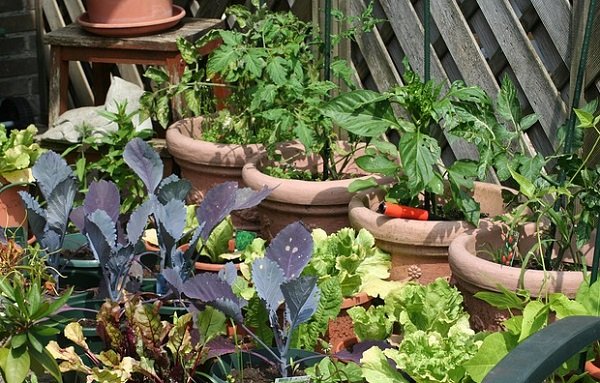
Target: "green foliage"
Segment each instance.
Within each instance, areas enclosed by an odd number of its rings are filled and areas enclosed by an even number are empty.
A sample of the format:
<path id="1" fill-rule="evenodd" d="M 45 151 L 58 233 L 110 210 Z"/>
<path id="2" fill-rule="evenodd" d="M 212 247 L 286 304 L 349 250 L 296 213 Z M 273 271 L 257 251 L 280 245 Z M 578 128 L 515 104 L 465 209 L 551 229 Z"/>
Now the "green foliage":
<path id="1" fill-rule="evenodd" d="M 561 293 L 550 294 L 545 300 L 540 299 L 530 300 L 528 296 L 521 300 L 521 305 L 516 304 L 518 297 L 512 292 L 506 290 L 501 293 L 478 294 L 477 297 L 499 308 L 513 307 L 522 311 L 522 315 L 513 315 L 503 323 L 505 331 L 488 335 L 473 358 L 464 364 L 467 372 L 475 382 L 480 383 L 487 374 L 505 355 L 530 336 L 548 325 L 551 320 L 558 320 L 569 316 L 582 315 L 600 315 L 600 283 L 596 282 L 590 286 L 588 281 L 584 280 L 580 286 L 574 300 L 567 297 Z M 579 355 L 575 355 L 555 372 L 554 381 L 565 381 L 570 374 L 578 368 Z M 593 357 L 590 352 L 588 359 Z"/>
<path id="2" fill-rule="evenodd" d="M 462 309 L 462 297 L 456 289 L 449 286 L 447 281 L 441 278 L 428 285 L 410 283 L 389 293 L 385 299 L 385 309 L 390 323 L 399 322 L 403 332 L 402 341 L 397 347 L 381 350 L 377 347 L 373 347 L 365 352 L 361 360 L 364 378 L 370 383 L 381 382 L 406 382 L 407 380 L 398 370 L 402 370 L 417 382 L 466 382 L 468 378 L 463 364 L 475 355 L 481 343 L 469 327 L 468 314 Z M 378 318 L 360 318 L 365 322 L 375 322 Z M 381 316 L 381 312 L 373 311 L 364 314 Z M 388 363 L 387 357 L 395 362 L 397 370 Z"/>
<path id="3" fill-rule="evenodd" d="M 153 69 L 145 74 L 158 85 L 158 90 L 144 94 L 142 100 L 145 110 L 166 126 L 169 120 L 169 100 L 176 95 L 185 95 L 186 109 L 180 112 L 184 115 L 204 115 L 202 138 L 213 142 L 239 144 L 260 143 L 266 146 L 270 155 L 274 155 L 276 143 L 297 140 L 303 144 L 308 153 L 319 153 L 323 159 L 325 177 L 338 178 L 338 170 L 329 151 L 338 138 L 330 118 L 324 114 L 323 106 L 332 92 L 338 91 L 338 84 L 320 79 L 323 64 L 320 55 L 323 45 L 316 26 L 302 21 L 290 12 L 272 12 L 265 6 L 253 12 L 239 4 L 227 8 L 226 15 L 235 17 L 236 24 L 232 30 L 217 29 L 211 31 L 193 44 L 179 39 L 178 46 L 186 62 L 184 75 L 178 84 L 169 84 L 166 73 Z M 339 12 L 335 12 L 336 18 L 353 24 L 345 34 L 334 37 L 334 44 L 342 38 L 354 38 L 360 30 L 369 30 L 379 21 L 372 16 L 373 8 L 370 4 L 363 14 L 357 17 L 346 17 Z M 352 69 L 343 59 L 332 62 L 332 74 L 352 89 Z M 214 114 L 215 100 L 206 97 L 207 87 L 224 88 L 227 97 L 218 101 L 218 107 L 228 109 Z M 205 58 L 200 56 L 198 50 L 218 40 L 220 44 Z"/>
<path id="4" fill-rule="evenodd" d="M 359 341 L 374 340 L 380 340 L 382 341 L 388 339 L 392 332 L 393 322 L 387 315 L 387 311 L 385 306 L 371 306 L 366 310 L 361 306 L 356 306 L 346 310 L 352 321 L 354 326 L 354 330 Z"/>
<path id="5" fill-rule="evenodd" d="M 13 130 L 8 134 L 4 125 L 0 123 L 0 177 L 4 178 L 11 183 L 25 183 L 31 181 L 31 176 L 29 168 L 31 168 L 37 159 L 44 150 L 35 142 L 35 136 L 37 133 L 37 129 L 33 124 L 22 130 Z"/>
<path id="6" fill-rule="evenodd" d="M 165 382 L 172 381 L 183 382 L 194 377 L 197 370 L 208 358 L 208 343 L 225 330 L 225 316 L 217 310 L 208 307 L 194 314 L 187 313 L 179 317 L 175 314 L 171 323 L 161 320 L 159 313 L 160 303 L 144 304 L 137 296 L 126 302 L 123 310 L 116 302 L 105 302 L 98 313 L 97 320 L 99 333 L 109 348 L 97 355 L 90 350 L 83 336 L 81 325 L 76 322 L 70 323 L 65 329 L 65 336 L 82 349 L 91 362 L 91 366 L 85 364 L 73 347 L 61 348 L 55 341 L 51 341 L 45 349 L 60 362 L 61 371 L 77 371 L 86 375 L 88 379 L 103 382 L 143 382 L 148 381 Z"/>
<path id="7" fill-rule="evenodd" d="M 341 382 L 358 383 L 363 382 L 362 372 L 360 366 L 352 362 L 341 362 L 329 357 L 325 357 L 318 363 L 305 369 L 306 374 L 311 377 L 311 382 L 320 383 L 336 383 Z"/>
<path id="8" fill-rule="evenodd" d="M 536 245 L 524 251 L 514 244 L 508 242 L 509 238 L 505 237 L 506 244 L 499 255 L 508 257 L 509 253 L 515 253 L 509 263 L 529 268 L 542 268 L 546 270 L 557 270 L 564 266 L 562 262 L 566 254 L 571 257 L 576 268 L 583 269 L 587 267 L 581 250 L 582 246 L 590 241 L 592 230 L 596 228 L 600 209 L 600 193 L 598 187 L 600 180 L 600 167 L 591 163 L 591 156 L 600 142 L 597 137 L 591 149 L 583 156 L 579 141 L 575 139 L 575 145 L 572 152 L 544 157 L 538 156 L 528 163 L 521 161 L 516 166 L 510 165 L 508 169 L 517 185 L 521 197 L 511 213 L 501 218 L 502 222 L 506 224 L 508 233 L 515 232 L 525 223 L 532 222 L 536 225 Z M 575 111 L 578 121 L 574 135 L 581 138 L 586 130 L 593 130 L 599 132 L 600 117 L 597 113 L 597 100 Z M 545 168 L 551 171 L 541 171 Z"/>
<path id="9" fill-rule="evenodd" d="M 422 82 L 405 61 L 404 84 L 382 93 L 365 90 L 359 90 L 343 94 L 332 100 L 327 107 L 327 114 L 340 126 L 352 134 L 371 139 L 374 149 L 368 151 L 357 163 L 366 171 L 394 177 L 396 183 L 389 190 L 386 198 L 404 204 L 420 206 L 419 196 L 424 196 L 425 206 L 435 205 L 433 195 L 449 195 L 446 206 L 433 213 L 439 217 L 450 211 L 460 211 L 465 219 L 476 226 L 480 217 L 479 204 L 472 198 L 473 180 L 484 180 L 490 167 L 499 169 L 498 177 L 504 181 L 512 175 L 506 171 L 508 163 L 532 167 L 531 163 L 524 160 L 525 148 L 514 152 L 513 147 L 520 141 L 522 133 L 536 121 L 536 116 L 522 117 L 514 87 L 506 78 L 495 105 L 486 93 L 478 87 L 466 86 L 460 81 L 453 82 L 447 92 L 442 93 L 441 85 L 432 81 Z M 458 160 L 445 169 L 440 168 L 441 148 L 434 130 L 439 127 L 449 141 L 463 139 L 477 147 L 479 157 L 475 160 Z M 396 147 L 381 137 L 391 130 L 401 135 Z M 400 107 L 403 117 L 396 117 L 394 107 Z M 353 185 L 353 191 L 373 185 Z M 541 169 L 541 165 L 536 169 L 528 169 L 532 174 Z M 445 178 L 449 184 L 447 189 L 444 184 Z"/>
<path id="10" fill-rule="evenodd" d="M 42 289 L 41 282 L 37 277 L 27 281 L 24 275 L 18 272 L 14 272 L 0 278 L 0 306 L 2 310 L 0 317 L 0 370 L 3 380 L 7 383 L 22 383 L 30 373 L 37 374 L 49 373 L 56 381 L 62 382 L 61 374 L 58 365 L 53 357 L 44 347 L 49 338 L 61 332 L 55 328 L 57 322 L 51 320 L 51 316 L 55 314 L 66 302 L 70 296 L 72 290 L 57 298 L 47 296 Z"/>
<path id="11" fill-rule="evenodd" d="M 118 125 L 118 130 L 99 136 L 90 134 L 84 128 L 82 142 L 73 145 L 64 152 L 63 157 L 74 151 L 79 152 L 80 156 L 75 165 L 75 173 L 81 186 L 80 192 L 85 194 L 91 182 L 102 180 L 109 180 L 115 183 L 121 192 L 123 201 L 121 207 L 121 213 L 130 212 L 144 200 L 145 196 L 144 184 L 126 164 L 123 157 L 126 144 L 135 138 L 149 139 L 153 134 L 153 130 L 146 130 L 136 131 L 131 118 L 138 112 L 127 114 L 126 109 L 126 103 L 118 104 L 116 113 L 105 111 L 100 114 Z M 99 157 L 97 161 L 91 161 L 86 158 L 86 151 L 92 151 L 98 153 Z"/>
<path id="12" fill-rule="evenodd" d="M 313 230 L 312 235 L 315 245 L 313 256 L 304 272 L 307 275 L 313 275 L 319 277 L 319 284 L 329 279 L 336 279 L 336 284 L 340 286 L 343 297 L 350 297 L 360 292 L 365 292 L 372 296 L 385 296 L 386 291 L 380 289 L 383 285 L 377 282 L 385 280 L 389 277 L 389 272 L 391 265 L 390 256 L 375 246 L 375 237 L 365 229 L 361 229 L 358 233 L 352 228 L 342 228 L 338 232 L 328 235 L 321 229 Z"/>

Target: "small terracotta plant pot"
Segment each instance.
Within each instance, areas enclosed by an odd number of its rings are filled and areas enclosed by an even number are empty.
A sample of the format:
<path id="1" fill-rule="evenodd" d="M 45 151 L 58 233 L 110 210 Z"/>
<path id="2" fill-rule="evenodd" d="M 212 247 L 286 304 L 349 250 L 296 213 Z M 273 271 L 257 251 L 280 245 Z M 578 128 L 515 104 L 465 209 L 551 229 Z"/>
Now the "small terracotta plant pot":
<path id="1" fill-rule="evenodd" d="M 449 264 L 452 271 L 452 278 L 455 284 L 463 294 L 465 307 L 471 316 L 470 320 L 472 327 L 476 330 L 487 330 L 496 331 L 501 329 L 501 322 L 509 317 L 509 313 L 495 309 L 482 300 L 475 298 L 474 294 L 481 291 L 501 292 L 500 286 L 512 291 L 524 288 L 530 292 L 532 299 L 559 292 L 570 298 L 574 298 L 583 280 L 583 271 L 548 271 L 527 269 L 523 272 L 521 268 L 502 265 L 493 261 L 489 253 L 490 249 L 498 249 L 505 244 L 501 236 L 503 228 L 499 225 L 493 225 L 458 237 L 453 241 L 449 249 Z M 533 222 L 522 227 L 518 246 L 521 254 L 526 254 L 537 241 L 536 233 L 537 227 Z M 594 250 L 590 243 L 580 249 L 590 265 Z M 523 278 L 521 284 L 521 274 Z"/>
<path id="2" fill-rule="evenodd" d="M 4 228 L 23 227 L 27 226 L 26 212 L 25 207 L 18 193 L 20 191 L 27 191 L 26 187 L 20 186 L 7 188 L 7 189 L 0 193 L 0 227 Z M 0 177 L 0 185 L 7 185 L 8 181 Z"/>
<path id="3" fill-rule="evenodd" d="M 332 344 L 332 349 L 333 355 L 345 350 L 350 351 L 351 351 L 353 346 L 357 344 L 359 341 L 357 337 L 355 336 L 349 336 L 351 337 L 347 337 L 340 341 L 334 344 Z"/>
<path id="4" fill-rule="evenodd" d="M 356 338 L 356 336 L 352 320 L 347 313 L 347 310 L 352 307 L 361 306 L 367 309 L 371 304 L 372 298 L 365 293 L 359 293 L 352 297 L 346 298 L 342 301 L 341 310 L 337 317 L 334 319 L 329 321 L 326 335 L 329 342 L 333 349 L 335 349 L 336 345 L 343 342 L 349 338 Z"/>
<path id="5" fill-rule="evenodd" d="M 221 271 L 225 266 L 225 264 L 219 264 L 203 262 L 195 262 L 195 265 L 194 265 L 196 272 L 215 272 L 217 273 Z M 235 268 L 239 271 L 240 269 L 240 265 L 238 264 L 234 264 Z"/>
<path id="6" fill-rule="evenodd" d="M 423 221 L 389 217 L 377 212 L 377 208 L 384 199 L 384 191 L 380 189 L 371 189 L 353 197 L 349 205 L 349 219 L 352 226 L 356 229 L 366 228 L 375 237 L 377 246 L 383 250 L 389 252 L 392 258 L 391 280 L 414 280 L 423 283 L 429 283 L 440 277 L 449 277 L 450 271 L 448 264 L 448 248 L 453 239 L 463 233 L 476 229 L 466 221 Z M 474 198 L 481 204 L 481 211 L 491 217 L 504 213 L 502 193 L 505 188 L 494 184 L 475 182 Z M 482 219 L 479 226 L 487 226 L 491 224 L 491 219 Z"/>
<path id="7" fill-rule="evenodd" d="M 128 24 L 149 22 L 157 20 L 167 19 L 173 15 L 173 0 L 86 0 L 86 6 L 90 21 L 94 23 L 107 24 Z"/>
<path id="8" fill-rule="evenodd" d="M 589 375 L 591 377 L 596 381 L 600 381 L 600 358 L 597 357 L 596 359 L 591 361 L 587 361 L 585 365 L 585 370 Z"/>

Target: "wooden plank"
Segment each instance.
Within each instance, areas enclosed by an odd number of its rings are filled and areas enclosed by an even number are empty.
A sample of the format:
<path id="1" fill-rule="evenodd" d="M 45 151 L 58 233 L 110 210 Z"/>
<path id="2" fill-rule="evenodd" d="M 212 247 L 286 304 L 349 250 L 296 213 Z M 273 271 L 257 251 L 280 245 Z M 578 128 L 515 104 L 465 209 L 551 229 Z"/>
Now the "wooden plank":
<path id="1" fill-rule="evenodd" d="M 479 86 L 492 96 L 495 96 L 499 90 L 498 84 L 485 59 L 470 28 L 459 7 L 455 0 L 445 2 L 441 2 L 431 8 L 432 16 L 439 29 L 448 49 L 459 69 L 462 77 L 467 84 Z"/>
<path id="2" fill-rule="evenodd" d="M 362 52 L 368 52 L 364 57 L 379 91 L 386 91 L 395 86 L 402 83 L 401 77 L 395 69 L 394 64 L 385 47 L 376 28 L 371 32 L 360 34 L 356 39 L 359 47 Z M 364 3 L 359 0 L 348 0 L 348 14 L 350 17 L 360 15 L 364 9 Z"/>
<path id="3" fill-rule="evenodd" d="M 414 71 L 422 76 L 424 66 L 423 43 L 424 32 L 419 19 L 410 1 L 411 0 L 381 0 L 380 3 L 394 32 Z M 449 85 L 443 68 L 434 51 L 431 47 L 431 77 L 442 83 L 446 89 Z"/>
<path id="4" fill-rule="evenodd" d="M 568 66 L 570 62 L 569 40 L 571 13 L 571 7 L 568 0 L 555 0 L 551 1 L 541 0 L 531 0 L 531 2 L 554 44 L 564 63 Z"/>
<path id="5" fill-rule="evenodd" d="M 418 17 L 413 8 L 410 0 L 381 0 L 380 2 L 394 31 L 403 50 L 407 56 L 413 69 L 418 73 L 422 74 L 424 65 L 423 61 L 422 44 L 424 33 Z M 436 54 L 430 46 L 431 52 L 431 77 L 448 89 L 449 82 L 441 63 Z M 477 151 L 473 146 L 462 140 L 453 140 L 449 144 L 457 158 L 477 158 Z M 373 55 L 368 52 L 367 56 Z"/>
<path id="6" fill-rule="evenodd" d="M 67 12 L 70 18 L 74 23 L 78 16 L 85 12 L 85 8 L 81 0 L 65 0 L 64 3 L 67 10 Z"/>
<path id="7" fill-rule="evenodd" d="M 497 39 L 534 111 L 539 116 L 540 122 L 547 136 L 555 140 L 557 127 L 565 120 L 566 112 L 566 106 L 544 67 L 539 57 L 535 54 L 534 50 L 512 8 L 507 0 L 488 1 L 484 0 L 478 0 L 481 9 Z"/>
<path id="8" fill-rule="evenodd" d="M 75 96 L 79 102 L 79 105 L 88 106 L 94 105 L 93 94 L 82 67 L 81 63 L 75 62 L 69 63 L 69 77 L 73 86 Z M 43 0 L 42 7 L 48 24 L 51 30 L 55 30 L 64 27 L 65 23 L 59 8 L 56 2 L 51 0 Z M 50 99 L 54 96 L 50 93 Z M 54 75 L 51 72 L 50 76 Z"/>

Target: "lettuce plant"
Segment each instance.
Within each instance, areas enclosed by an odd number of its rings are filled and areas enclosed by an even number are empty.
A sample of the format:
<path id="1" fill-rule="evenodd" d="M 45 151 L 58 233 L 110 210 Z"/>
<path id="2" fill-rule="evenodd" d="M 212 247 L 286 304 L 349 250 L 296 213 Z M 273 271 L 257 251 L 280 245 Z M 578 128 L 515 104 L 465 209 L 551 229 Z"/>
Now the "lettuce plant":
<path id="1" fill-rule="evenodd" d="M 0 123 L 0 177 L 5 179 L 10 183 L 26 183 L 30 181 L 30 174 L 29 170 L 35 163 L 44 150 L 35 141 L 35 136 L 37 133 L 37 129 L 33 124 L 22 130 L 12 130 L 8 135 L 4 125 Z M 0 192 L 11 185 L 4 186 L 0 182 Z"/>
<path id="2" fill-rule="evenodd" d="M 45 201 L 43 207 L 32 195 L 25 191 L 18 191 L 27 211 L 27 217 L 30 228 L 41 247 L 48 255 L 48 265 L 57 272 L 59 268 L 60 255 L 68 225 L 69 216 L 72 210 L 77 188 L 75 175 L 64 159 L 54 152 L 50 151 L 42 154 L 31 170 L 42 196 Z M 55 278 L 57 283 L 59 278 Z"/>
<path id="3" fill-rule="evenodd" d="M 234 293 L 233 287 L 238 277 L 234 266 L 229 262 L 219 274 L 209 273 L 199 274 L 185 282 L 181 287 L 186 296 L 202 304 L 206 303 L 220 310 L 241 326 L 260 344 L 268 350 L 277 365 L 282 376 L 287 378 L 290 368 L 289 353 L 293 333 L 299 325 L 309 320 L 316 311 L 320 294 L 317 284 L 316 278 L 300 275 L 312 256 L 313 242 L 309 232 L 300 222 L 288 225 L 276 236 L 266 250 L 265 257 L 255 260 L 252 265 L 252 282 L 262 305 L 267 311 L 276 347 L 272 349 L 267 345 L 247 326 L 242 309 L 249 303 Z M 283 304 L 283 313 L 279 310 Z"/>
<path id="4" fill-rule="evenodd" d="M 268 187 L 256 192 L 248 188 L 239 189 L 236 182 L 228 182 L 217 185 L 208 191 L 203 201 L 196 210 L 197 227 L 190 233 L 185 232 L 187 212 L 184 200 L 191 187 L 189 181 L 180 179 L 174 174 L 162 180 L 163 164 L 157 152 L 147 143 L 140 139 L 134 139 L 127 144 L 124 153 L 124 160 L 143 182 L 150 198 L 144 204 L 148 206 L 149 212 L 156 228 L 160 255 L 160 265 L 161 275 L 158 279 L 157 292 L 161 294 L 167 292 L 162 275 L 166 269 L 174 270 L 181 282 L 185 281 L 190 275 L 197 242 L 206 243 L 212 231 L 221 222 L 234 210 L 251 208 L 259 203 L 272 191 Z M 187 249 L 181 246 L 181 242 L 188 237 Z"/>
<path id="5" fill-rule="evenodd" d="M 377 347 L 371 348 L 364 353 L 361 360 L 364 376 L 369 383 L 381 382 L 383 378 L 396 382 L 409 382 L 403 374 L 408 374 L 416 382 L 461 382 L 467 373 L 463 364 L 470 359 L 477 351 L 480 343 L 475 336 L 474 331 L 469 327 L 468 314 L 462 309 L 462 297 L 456 289 L 449 286 L 448 282 L 441 278 L 428 285 L 412 283 L 391 292 L 385 299 L 385 304 L 390 320 L 397 322 L 402 326 L 403 338 L 399 346 L 382 350 Z M 388 362 L 388 358 L 395 362 L 395 367 Z"/>

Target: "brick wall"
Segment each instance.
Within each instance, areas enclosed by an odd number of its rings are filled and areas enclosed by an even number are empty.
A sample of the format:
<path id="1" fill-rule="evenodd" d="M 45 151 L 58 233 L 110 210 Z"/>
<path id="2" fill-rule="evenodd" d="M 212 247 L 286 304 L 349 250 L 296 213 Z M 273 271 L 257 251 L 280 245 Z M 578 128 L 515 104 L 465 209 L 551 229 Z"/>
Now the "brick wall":
<path id="1" fill-rule="evenodd" d="M 32 106 L 37 122 L 40 118 L 40 95 L 38 79 L 38 67 L 36 37 L 35 0 L 0 0 L 0 28 L 4 34 L 0 34 L 0 99 L 10 96 L 20 96 L 26 98 Z"/>

